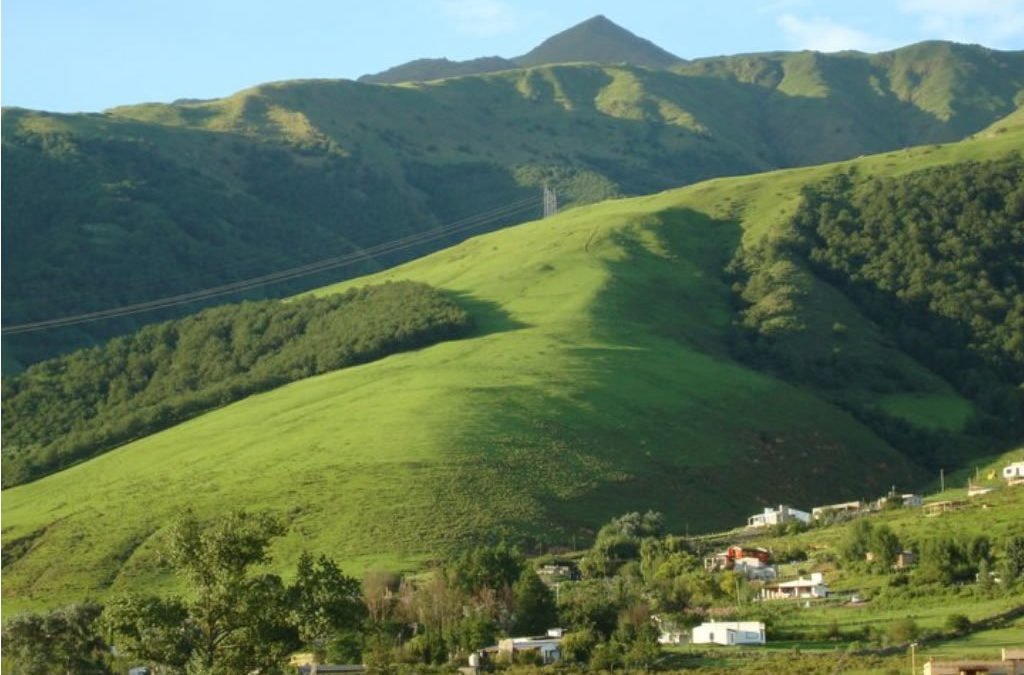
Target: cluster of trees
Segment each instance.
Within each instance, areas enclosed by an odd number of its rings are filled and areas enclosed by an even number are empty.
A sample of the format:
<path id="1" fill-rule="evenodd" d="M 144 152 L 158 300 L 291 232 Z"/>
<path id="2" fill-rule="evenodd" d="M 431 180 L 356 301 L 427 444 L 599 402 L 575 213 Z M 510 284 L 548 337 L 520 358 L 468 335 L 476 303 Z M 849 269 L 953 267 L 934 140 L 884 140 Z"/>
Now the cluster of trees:
<path id="1" fill-rule="evenodd" d="M 1024 159 L 1014 155 L 994 161 L 957 163 L 891 178 L 863 177 L 854 172 L 842 173 L 805 189 L 802 202 L 789 227 L 739 251 L 727 269 L 737 300 L 737 320 L 729 342 L 736 358 L 791 380 L 816 387 L 921 466 L 936 467 L 971 439 L 921 428 L 866 404 L 850 391 L 899 392 L 926 390 L 933 385 L 890 357 L 893 346 L 942 376 L 973 402 L 978 413 L 965 432 L 983 442 L 1019 438 L 1024 416 L 1024 264 L 1019 253 L 1024 247 Z M 861 320 L 836 313 L 833 288 L 840 290 L 858 311 L 881 329 L 881 341 L 861 340 L 846 322 Z"/>
<path id="2" fill-rule="evenodd" d="M 803 203 L 794 220 L 807 259 L 818 273 L 836 284 L 870 317 L 886 328 L 904 350 L 950 380 L 989 414 L 987 431 L 1018 436 L 1024 416 L 1024 398 L 1018 386 L 1024 381 L 1024 258 L 1024 159 L 1018 154 L 989 162 L 967 162 L 924 170 L 898 178 L 859 180 L 857 176 L 843 173 L 805 191 Z"/>
<path id="3" fill-rule="evenodd" d="M 164 558 L 188 588 L 188 595 L 165 597 L 129 595 L 116 598 L 104 607 L 96 604 L 74 606 L 43 614 L 22 614 L 3 624 L 3 654 L 18 673 L 44 675 L 58 669 L 66 673 L 107 673 L 114 664 L 114 646 L 119 659 L 148 664 L 154 672 L 223 675 L 250 672 L 279 672 L 289 654 L 303 647 L 322 654 L 326 641 L 339 633 L 359 628 L 366 613 L 358 580 L 344 575 L 332 559 L 304 554 L 299 561 L 293 583 L 287 584 L 276 575 L 258 573 L 259 566 L 270 561 L 268 550 L 272 539 L 285 531 L 281 522 L 268 514 L 232 513 L 212 523 L 203 523 L 190 513 L 177 520 L 167 536 Z"/>
<path id="4" fill-rule="evenodd" d="M 955 537 L 946 535 L 903 541 L 885 524 L 874 526 L 870 520 L 860 519 L 854 523 L 840 553 L 845 562 L 854 566 L 862 566 L 878 574 L 892 574 L 896 572 L 893 567 L 901 551 L 910 550 L 917 554 L 917 562 L 909 576 L 901 572 L 902 585 L 925 586 L 933 584 L 948 586 L 952 584 L 977 583 L 984 589 L 994 587 L 997 578 L 1004 588 L 1012 588 L 1019 581 L 1024 579 L 1024 536 L 1014 536 L 995 542 L 985 534 Z"/>
<path id="5" fill-rule="evenodd" d="M 3 485 L 8 486 L 34 479 L 132 439 L 166 428 L 207 410 L 304 378 L 465 335 L 471 327 L 469 314 L 435 289 L 421 283 L 393 282 L 321 298 L 305 297 L 291 301 L 248 302 L 209 309 L 188 318 L 149 326 L 129 336 L 114 339 L 103 346 L 79 351 L 34 365 L 22 373 L 2 381 L 2 399 L 4 447 Z"/>

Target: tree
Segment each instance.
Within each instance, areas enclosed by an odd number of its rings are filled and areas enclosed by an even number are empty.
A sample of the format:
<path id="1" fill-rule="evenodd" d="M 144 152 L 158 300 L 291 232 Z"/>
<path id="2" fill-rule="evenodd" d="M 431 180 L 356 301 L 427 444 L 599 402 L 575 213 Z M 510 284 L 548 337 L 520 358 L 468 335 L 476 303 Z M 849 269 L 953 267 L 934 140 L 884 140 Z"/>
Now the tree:
<path id="1" fill-rule="evenodd" d="M 513 630 L 516 634 L 525 635 L 539 634 L 554 626 L 557 621 L 557 611 L 553 595 L 533 569 L 529 567 L 523 570 L 514 588 L 516 614 Z"/>
<path id="2" fill-rule="evenodd" d="M 1019 579 L 1024 578 L 1024 536 L 1015 536 L 1008 539 L 1004 547 L 1003 570 L 1004 582 L 1008 585 L 1015 583 Z"/>
<path id="3" fill-rule="evenodd" d="M 189 620 L 187 606 L 179 599 L 163 599 L 158 597 L 124 596 L 111 601 L 103 610 L 102 623 L 106 632 L 113 636 L 119 652 L 127 657 L 144 661 L 158 674 L 162 665 L 177 669 L 184 668 L 188 660 L 197 635 Z"/>
<path id="4" fill-rule="evenodd" d="M 360 583 L 354 578 L 345 576 L 340 569 L 330 558 L 323 556 L 316 560 L 308 553 L 303 553 L 298 563 L 296 580 L 288 589 L 289 602 L 292 624 L 297 627 L 300 641 L 306 646 L 322 654 L 330 637 L 335 634 L 356 628 L 366 615 L 366 608 L 360 598 Z"/>
<path id="5" fill-rule="evenodd" d="M 486 588 L 498 591 L 512 587 L 520 577 L 524 568 L 524 557 L 518 549 L 504 541 L 492 546 L 482 546 L 471 549 L 458 558 L 448 571 L 453 581 L 457 585 L 467 594 L 472 595 Z"/>
<path id="6" fill-rule="evenodd" d="M 17 616 L 4 623 L 2 638 L 2 652 L 8 664 L 20 675 L 51 675 L 56 672 L 65 675 L 93 675 L 110 672 L 105 664 L 108 647 L 98 633 L 97 621 L 102 611 L 102 606 L 92 603 L 73 605 L 46 613 L 30 613 Z"/>
<path id="7" fill-rule="evenodd" d="M 399 588 L 402 580 L 399 574 L 383 570 L 370 570 L 365 575 L 362 582 L 363 601 L 367 608 L 369 621 L 377 623 L 390 619 L 394 610 L 395 600 L 395 593 Z"/>
<path id="8" fill-rule="evenodd" d="M 263 660 L 258 652 L 268 647 L 265 643 L 258 642 L 263 611 L 253 615 L 252 610 L 257 607 L 256 598 L 264 602 L 280 597 L 281 583 L 278 578 L 250 577 L 249 571 L 252 566 L 269 561 L 268 549 L 271 538 L 283 534 L 284 528 L 277 519 L 266 513 L 253 514 L 238 510 L 210 524 L 203 524 L 192 512 L 182 516 L 171 529 L 165 557 L 194 593 L 194 599 L 187 605 L 190 619 L 198 632 L 190 661 L 204 672 L 214 673 L 227 672 L 227 667 L 253 669 Z"/>
<path id="9" fill-rule="evenodd" d="M 873 529 L 872 523 L 864 518 L 855 522 L 851 529 L 847 540 L 844 544 L 842 550 L 843 557 L 847 560 L 852 561 L 863 561 L 866 553 L 871 550 L 871 540 Z"/>
<path id="10" fill-rule="evenodd" d="M 882 524 L 871 533 L 869 542 L 870 550 L 882 571 L 889 571 L 895 563 L 902 550 L 902 544 L 897 536 L 888 525 Z"/>

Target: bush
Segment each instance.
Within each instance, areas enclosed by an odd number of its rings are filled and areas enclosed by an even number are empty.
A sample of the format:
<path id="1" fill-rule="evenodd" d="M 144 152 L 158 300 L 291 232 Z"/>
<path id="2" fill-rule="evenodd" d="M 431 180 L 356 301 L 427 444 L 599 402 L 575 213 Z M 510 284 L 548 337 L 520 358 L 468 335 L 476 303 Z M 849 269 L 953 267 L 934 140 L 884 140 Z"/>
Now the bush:
<path id="1" fill-rule="evenodd" d="M 970 631 L 972 624 L 969 618 L 963 614 L 955 613 L 947 616 L 944 626 L 946 629 L 958 635 L 963 635 Z"/>
<path id="2" fill-rule="evenodd" d="M 920 630 L 914 619 L 907 617 L 902 619 L 898 619 L 892 622 L 887 626 L 886 633 L 886 638 L 890 644 L 897 644 L 909 642 L 915 640 L 920 634 Z"/>

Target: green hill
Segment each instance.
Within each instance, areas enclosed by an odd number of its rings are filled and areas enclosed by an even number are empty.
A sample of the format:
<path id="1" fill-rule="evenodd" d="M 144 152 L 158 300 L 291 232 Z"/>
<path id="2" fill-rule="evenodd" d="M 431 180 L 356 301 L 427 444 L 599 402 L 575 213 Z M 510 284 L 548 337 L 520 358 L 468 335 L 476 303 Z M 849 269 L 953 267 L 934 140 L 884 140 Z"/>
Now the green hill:
<path id="1" fill-rule="evenodd" d="M 1020 133 L 1008 132 L 953 145 L 905 150 L 836 165 L 717 180 L 648 197 L 613 200 L 484 236 L 358 282 L 413 279 L 445 291 L 470 312 L 478 328 L 474 336 L 303 380 L 241 401 L 4 494 L 4 603 L 16 608 L 169 583 L 154 557 L 160 530 L 187 502 L 202 516 L 236 506 L 270 509 L 286 516 L 290 527 L 275 556 L 276 564 L 290 568 L 302 549 L 331 553 L 355 570 L 376 565 L 409 566 L 465 542 L 510 537 L 560 545 L 591 536 L 597 525 L 625 511 L 652 508 L 666 513 L 669 529 L 713 530 L 731 525 L 767 504 L 793 502 L 801 506 L 878 494 L 893 484 L 910 488 L 925 481 L 935 463 L 962 464 L 977 450 L 978 436 L 944 436 L 962 441 L 925 458 L 906 453 L 900 434 L 880 436 L 872 419 L 852 415 L 850 403 L 884 408 L 894 397 L 925 397 L 926 404 L 972 410 L 985 402 L 969 401 L 902 349 L 847 296 L 795 258 L 768 267 L 794 283 L 798 296 L 749 296 L 725 270 L 740 249 L 755 250 L 789 235 L 806 187 L 856 166 L 857 176 L 898 177 L 932 167 L 1004 157 L 1024 146 Z M 774 297 L 810 329 L 842 323 L 846 330 L 826 332 L 824 350 L 843 347 L 889 369 L 853 378 L 838 397 L 827 385 L 747 363 L 732 345 L 742 311 Z M 928 415 L 909 414 L 920 430 L 929 428 Z M 353 284 L 321 290 L 337 293 Z"/>
<path id="2" fill-rule="evenodd" d="M 229 298 L 280 296 L 387 267 L 461 240 L 469 234 L 498 228 L 540 213 L 539 190 L 544 182 L 557 190 L 563 206 L 584 204 L 615 196 L 648 193 L 711 178 L 838 160 L 913 145 L 953 141 L 982 130 L 1015 109 L 1024 86 L 1024 54 L 944 43 L 925 43 L 878 55 L 805 53 L 738 56 L 679 64 L 666 70 L 624 65 L 550 65 L 426 83 L 386 86 L 327 80 L 271 83 L 216 100 L 127 106 L 99 115 L 59 115 L 15 109 L 3 111 L 3 163 L 9 169 L 3 204 L 3 321 L 6 328 L 184 294 L 351 253 L 483 214 L 474 225 L 282 285 L 255 288 Z M 23 335 L 4 334 L 6 371 L 204 306 L 197 304 Z M 622 35 L 610 22 L 594 19 L 551 43 L 565 46 L 575 30 Z"/>

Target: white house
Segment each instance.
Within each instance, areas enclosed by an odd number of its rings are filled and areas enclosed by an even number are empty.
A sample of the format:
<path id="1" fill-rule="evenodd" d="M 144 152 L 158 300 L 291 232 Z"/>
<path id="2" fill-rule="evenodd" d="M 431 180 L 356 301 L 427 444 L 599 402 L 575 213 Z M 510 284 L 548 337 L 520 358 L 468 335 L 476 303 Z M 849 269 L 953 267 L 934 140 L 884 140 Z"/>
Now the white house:
<path id="1" fill-rule="evenodd" d="M 772 584 L 763 588 L 760 595 L 762 600 L 798 598 L 823 598 L 828 596 L 828 586 L 825 584 L 821 573 L 812 573 L 809 578 L 801 578 L 791 581 Z"/>
<path id="2" fill-rule="evenodd" d="M 555 663 L 562 658 L 561 645 L 564 632 L 560 627 L 547 630 L 547 635 L 530 637 L 516 637 L 499 640 L 497 651 L 498 655 L 512 658 L 516 653 L 529 652 L 534 652 L 538 654 L 543 664 Z"/>
<path id="3" fill-rule="evenodd" d="M 799 521 L 805 524 L 809 524 L 811 520 L 811 514 L 785 505 L 781 505 L 776 509 L 766 507 L 763 513 L 752 516 L 748 519 L 748 527 L 768 527 L 793 521 Z"/>
<path id="4" fill-rule="evenodd" d="M 698 644 L 741 645 L 760 644 L 765 644 L 765 625 L 761 622 L 747 621 L 749 622 L 707 622 L 693 628 L 691 635 L 691 643 Z"/>
<path id="5" fill-rule="evenodd" d="M 1002 471 L 1002 477 L 1007 480 L 1024 479 L 1024 461 L 1017 462 L 1014 462 L 1004 467 Z"/>

